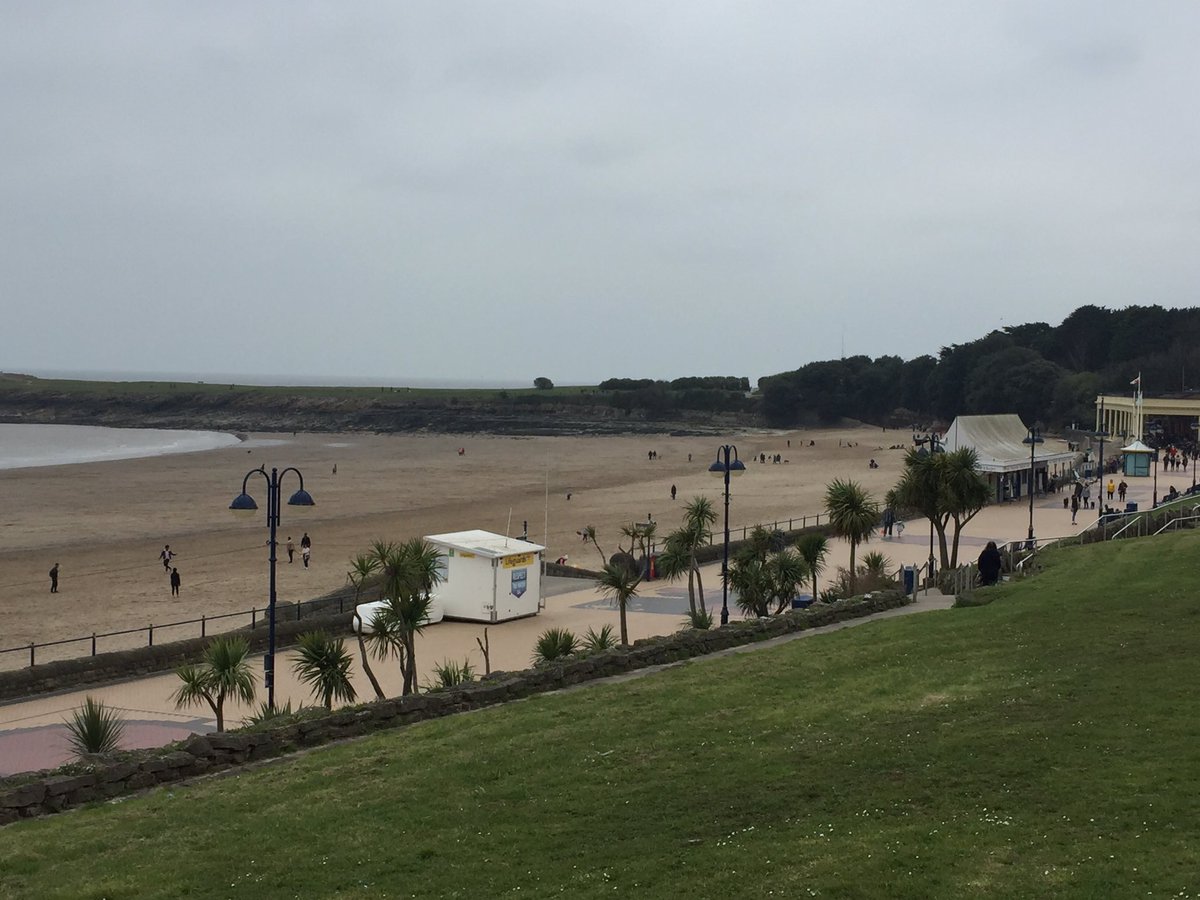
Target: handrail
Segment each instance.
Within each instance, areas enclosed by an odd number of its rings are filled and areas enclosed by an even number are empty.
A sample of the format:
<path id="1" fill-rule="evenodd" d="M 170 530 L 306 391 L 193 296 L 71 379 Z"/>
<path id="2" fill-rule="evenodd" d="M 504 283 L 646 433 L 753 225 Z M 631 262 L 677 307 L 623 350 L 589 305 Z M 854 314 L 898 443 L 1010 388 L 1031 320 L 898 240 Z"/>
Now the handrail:
<path id="1" fill-rule="evenodd" d="M 154 646 L 155 633 L 168 629 L 200 624 L 199 637 L 207 637 L 207 624 L 217 620 L 250 616 L 249 626 L 252 630 L 265 623 L 264 612 L 256 607 L 248 610 L 210 615 L 203 615 L 199 618 L 160 624 L 150 624 L 146 627 L 126 629 L 43 642 L 32 642 L 19 646 L 0 649 L 0 657 L 12 653 L 29 653 L 28 667 L 36 666 L 37 650 L 52 647 L 90 641 L 90 653 L 77 654 L 71 658 L 82 656 L 96 656 L 98 640 L 142 633 L 147 634 L 147 646 Z M 332 598 L 316 598 L 311 600 L 294 603 L 296 621 L 302 619 L 306 607 L 310 613 L 316 608 L 324 608 L 332 605 Z M 344 612 L 346 597 L 342 595 L 337 597 L 338 613 Z"/>

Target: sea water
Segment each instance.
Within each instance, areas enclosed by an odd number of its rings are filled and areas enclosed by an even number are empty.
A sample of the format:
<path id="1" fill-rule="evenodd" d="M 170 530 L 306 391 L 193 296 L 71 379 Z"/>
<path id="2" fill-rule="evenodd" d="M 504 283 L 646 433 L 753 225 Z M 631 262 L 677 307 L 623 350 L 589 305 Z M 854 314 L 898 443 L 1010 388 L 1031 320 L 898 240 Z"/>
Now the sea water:
<path id="1" fill-rule="evenodd" d="M 42 424 L 0 424 L 0 470 L 137 458 L 210 450 L 236 445 L 240 441 L 235 435 L 220 432 Z"/>

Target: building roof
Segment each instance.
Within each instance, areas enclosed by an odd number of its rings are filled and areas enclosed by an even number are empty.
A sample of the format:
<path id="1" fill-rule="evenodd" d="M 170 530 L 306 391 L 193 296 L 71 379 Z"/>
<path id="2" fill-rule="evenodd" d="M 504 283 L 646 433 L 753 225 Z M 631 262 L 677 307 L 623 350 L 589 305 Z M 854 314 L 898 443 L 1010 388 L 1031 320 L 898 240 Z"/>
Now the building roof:
<path id="1" fill-rule="evenodd" d="M 516 538 L 512 538 L 482 530 L 469 530 L 467 531 L 425 536 L 425 540 L 463 552 L 473 553 L 490 558 L 500 558 L 518 554 L 540 552 L 546 547 Z"/>
<path id="2" fill-rule="evenodd" d="M 1139 440 L 1135 440 L 1126 447 L 1121 448 L 1121 452 L 1126 453 L 1154 453 L 1154 449 Z"/>
<path id="3" fill-rule="evenodd" d="M 1001 473 L 1018 471 L 1030 468 L 1030 445 L 1024 442 L 1029 430 L 1016 414 L 957 416 L 944 436 L 943 444 L 948 452 L 965 447 L 972 447 L 977 452 L 979 469 L 985 473 Z M 1046 443 L 1034 446 L 1033 458 L 1038 465 L 1061 462 L 1073 462 L 1077 456 L 1076 452 L 1053 448 L 1054 439 L 1047 439 Z"/>

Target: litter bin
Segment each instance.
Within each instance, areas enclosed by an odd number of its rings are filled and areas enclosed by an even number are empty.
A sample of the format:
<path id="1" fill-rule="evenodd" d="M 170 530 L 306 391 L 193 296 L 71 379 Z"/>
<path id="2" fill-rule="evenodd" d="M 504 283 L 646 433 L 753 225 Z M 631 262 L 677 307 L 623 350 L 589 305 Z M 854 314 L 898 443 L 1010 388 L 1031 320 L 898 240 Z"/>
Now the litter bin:
<path id="1" fill-rule="evenodd" d="M 907 565 L 903 567 L 903 583 L 906 594 L 912 594 L 915 590 L 917 574 L 917 566 Z"/>
<path id="2" fill-rule="evenodd" d="M 1125 513 L 1132 513 L 1138 511 L 1138 502 L 1127 502 L 1125 508 Z"/>
<path id="3" fill-rule="evenodd" d="M 791 609 L 806 609 L 810 607 L 814 599 L 810 595 L 804 594 L 793 596 L 791 603 Z"/>

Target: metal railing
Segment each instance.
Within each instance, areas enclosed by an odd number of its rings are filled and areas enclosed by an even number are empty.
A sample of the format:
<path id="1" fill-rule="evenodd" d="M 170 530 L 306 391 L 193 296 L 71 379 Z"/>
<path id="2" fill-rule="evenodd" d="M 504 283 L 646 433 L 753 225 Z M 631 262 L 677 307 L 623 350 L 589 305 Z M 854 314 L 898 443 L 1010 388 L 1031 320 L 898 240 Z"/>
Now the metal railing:
<path id="1" fill-rule="evenodd" d="M 731 526 L 730 531 L 731 539 L 740 530 L 742 540 L 746 540 L 750 531 L 763 527 L 769 531 L 776 531 L 781 530 L 792 531 L 798 528 L 805 528 L 811 525 L 815 527 L 821 525 L 822 515 L 828 523 L 828 514 L 819 513 L 814 515 L 805 515 L 775 520 L 769 524 L 765 522 L 758 523 L 753 525 Z M 723 541 L 723 529 L 714 528 L 709 536 L 709 546 L 714 545 L 719 539 Z M 786 528 L 782 527 L 786 522 Z M 809 519 L 813 520 L 810 524 Z"/>
<path id="2" fill-rule="evenodd" d="M 220 620 L 249 617 L 248 626 L 251 630 L 266 626 L 268 615 L 267 609 L 254 608 L 245 611 L 203 616 L 198 618 L 102 633 L 94 632 L 90 635 L 44 642 L 32 642 L 19 646 L 0 649 L 0 662 L 6 662 L 12 654 L 28 654 L 28 667 L 37 665 L 37 651 L 47 648 L 86 644 L 87 650 L 54 658 L 65 659 L 97 655 L 99 642 L 103 640 L 131 635 L 145 634 L 147 647 L 154 647 L 156 631 L 160 636 L 165 630 L 199 625 L 198 633 L 189 637 L 207 637 L 209 624 Z M 292 619 L 299 621 L 305 616 L 321 612 L 332 612 L 335 605 L 339 613 L 344 613 L 348 599 L 352 605 L 353 599 L 341 594 L 335 598 L 326 597 L 295 603 L 277 604 L 276 621 Z M 107 649 L 133 649 L 129 645 Z M 173 634 L 173 640 L 184 639 Z"/>

